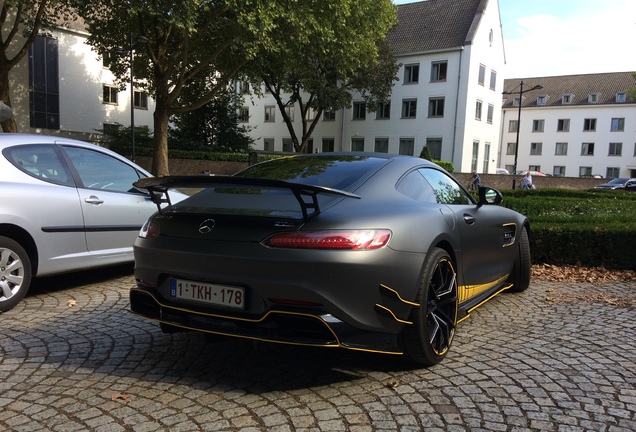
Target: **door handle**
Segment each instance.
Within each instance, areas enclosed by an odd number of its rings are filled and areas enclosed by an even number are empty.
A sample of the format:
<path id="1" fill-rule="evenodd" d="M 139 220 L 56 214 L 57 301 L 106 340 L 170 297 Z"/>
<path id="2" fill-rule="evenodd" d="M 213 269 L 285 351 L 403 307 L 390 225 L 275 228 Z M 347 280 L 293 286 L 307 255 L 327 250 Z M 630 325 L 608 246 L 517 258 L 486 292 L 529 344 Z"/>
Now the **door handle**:
<path id="1" fill-rule="evenodd" d="M 472 215 L 466 214 L 464 216 L 464 221 L 469 225 L 475 224 L 476 220 Z"/>
<path id="2" fill-rule="evenodd" d="M 85 202 L 89 204 L 93 204 L 98 205 L 103 203 L 104 201 L 93 195 L 91 195 L 91 196 L 85 199 Z"/>

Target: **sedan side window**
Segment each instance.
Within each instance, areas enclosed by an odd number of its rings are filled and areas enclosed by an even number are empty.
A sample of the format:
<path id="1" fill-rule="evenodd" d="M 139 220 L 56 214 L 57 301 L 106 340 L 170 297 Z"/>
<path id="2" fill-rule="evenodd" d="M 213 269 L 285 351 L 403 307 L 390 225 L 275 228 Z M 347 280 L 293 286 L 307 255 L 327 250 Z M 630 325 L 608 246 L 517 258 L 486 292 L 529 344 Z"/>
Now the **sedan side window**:
<path id="1" fill-rule="evenodd" d="M 79 147 L 67 146 L 63 146 L 64 149 L 71 160 L 73 165 L 77 171 L 85 188 L 111 191 L 118 192 L 132 192 L 141 193 L 131 185 L 140 178 L 138 171 L 131 166 L 110 156 L 91 150 Z"/>
<path id="2" fill-rule="evenodd" d="M 8 148 L 4 150 L 4 155 L 11 163 L 22 171 L 41 180 L 51 183 L 68 186 L 75 186 L 67 166 L 60 157 L 54 146 L 43 144 L 36 144 L 34 145 L 23 145 Z"/>
<path id="3" fill-rule="evenodd" d="M 435 191 L 438 203 L 446 204 L 469 205 L 474 203 L 467 193 L 450 177 L 444 173 L 435 169 L 428 168 L 424 168 L 419 170 L 419 171 L 424 177 Z"/>

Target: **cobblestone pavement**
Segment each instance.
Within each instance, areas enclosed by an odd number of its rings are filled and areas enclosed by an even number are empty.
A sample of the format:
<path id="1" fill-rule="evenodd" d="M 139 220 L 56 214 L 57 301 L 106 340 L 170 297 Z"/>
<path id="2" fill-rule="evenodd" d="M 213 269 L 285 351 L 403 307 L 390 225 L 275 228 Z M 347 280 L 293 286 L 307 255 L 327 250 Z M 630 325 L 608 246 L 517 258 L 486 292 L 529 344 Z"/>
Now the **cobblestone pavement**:
<path id="1" fill-rule="evenodd" d="M 454 344 L 444 363 L 429 369 L 414 368 L 395 357 L 346 351 L 263 344 L 233 340 L 210 342 L 198 334 L 162 334 L 156 324 L 127 313 L 129 288 L 134 284 L 130 267 L 41 279 L 20 306 L 0 316 L 0 430 L 17 431 L 356 431 L 480 431 L 636 431 L 636 283 L 614 283 L 599 286 L 534 282 L 526 293 L 501 295 L 486 304 L 460 325 Z"/>

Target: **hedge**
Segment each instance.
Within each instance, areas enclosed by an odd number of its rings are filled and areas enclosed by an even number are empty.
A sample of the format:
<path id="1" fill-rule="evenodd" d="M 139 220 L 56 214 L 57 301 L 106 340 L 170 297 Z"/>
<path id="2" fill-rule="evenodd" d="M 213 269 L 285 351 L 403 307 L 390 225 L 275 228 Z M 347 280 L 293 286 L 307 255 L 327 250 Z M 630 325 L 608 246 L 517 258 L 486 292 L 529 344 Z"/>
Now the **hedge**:
<path id="1" fill-rule="evenodd" d="M 527 216 L 531 225 L 531 243 L 532 259 L 534 263 L 581 265 L 591 267 L 602 266 L 606 268 L 636 270 L 636 193 L 617 190 L 584 190 L 542 189 L 540 190 L 515 190 L 506 193 L 503 205 Z"/>

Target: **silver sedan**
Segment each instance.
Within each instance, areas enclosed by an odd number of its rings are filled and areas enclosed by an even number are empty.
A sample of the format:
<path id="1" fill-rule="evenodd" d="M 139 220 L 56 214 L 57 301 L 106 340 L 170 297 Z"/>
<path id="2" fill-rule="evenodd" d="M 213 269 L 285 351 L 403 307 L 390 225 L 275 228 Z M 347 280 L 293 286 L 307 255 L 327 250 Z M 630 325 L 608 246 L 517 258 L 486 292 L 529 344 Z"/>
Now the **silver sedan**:
<path id="1" fill-rule="evenodd" d="M 132 183 L 151 174 L 125 158 L 102 147 L 79 141 L 50 136 L 17 134 L 0 134 L 0 261 L 0 313 L 8 311 L 19 303 L 26 293 L 33 277 L 129 262 L 133 261 L 132 246 L 140 227 L 156 209 L 148 194 L 133 187 Z"/>

